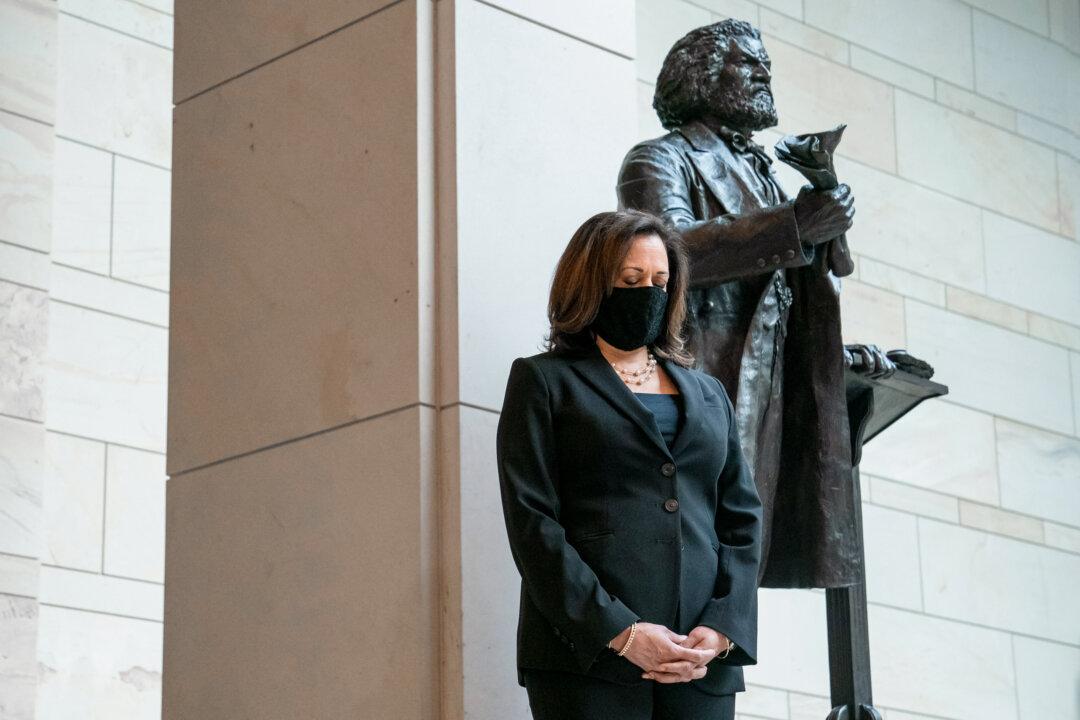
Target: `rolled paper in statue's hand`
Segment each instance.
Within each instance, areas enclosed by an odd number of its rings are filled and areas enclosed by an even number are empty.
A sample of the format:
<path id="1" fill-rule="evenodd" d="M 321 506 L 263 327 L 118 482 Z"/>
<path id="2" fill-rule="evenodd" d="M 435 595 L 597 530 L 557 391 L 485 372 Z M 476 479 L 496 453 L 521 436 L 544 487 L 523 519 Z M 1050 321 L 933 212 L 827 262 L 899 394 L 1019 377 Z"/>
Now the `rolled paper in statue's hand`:
<path id="1" fill-rule="evenodd" d="M 774 146 L 777 158 L 799 171 L 816 190 L 833 190 L 839 185 L 833 163 L 833 154 L 839 143 L 846 125 L 842 124 L 828 131 L 798 135 L 786 135 Z M 815 252 L 815 265 L 823 276 L 830 268 L 836 277 L 848 276 L 855 270 L 844 234 L 828 241 L 824 252 Z"/>

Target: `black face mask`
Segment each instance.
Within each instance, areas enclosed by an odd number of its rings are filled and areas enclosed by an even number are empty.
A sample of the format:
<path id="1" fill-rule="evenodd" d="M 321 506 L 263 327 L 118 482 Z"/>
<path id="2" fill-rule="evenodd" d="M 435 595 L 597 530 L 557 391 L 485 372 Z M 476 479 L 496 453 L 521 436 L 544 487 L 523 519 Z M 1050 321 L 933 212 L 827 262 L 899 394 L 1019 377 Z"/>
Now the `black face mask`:
<path id="1" fill-rule="evenodd" d="M 613 287 L 610 295 L 604 297 L 600 304 L 597 315 L 591 327 L 607 342 L 619 349 L 631 350 L 653 342 L 659 335 L 662 328 L 667 301 L 667 292 L 659 286 L 647 286 L 639 288 Z"/>

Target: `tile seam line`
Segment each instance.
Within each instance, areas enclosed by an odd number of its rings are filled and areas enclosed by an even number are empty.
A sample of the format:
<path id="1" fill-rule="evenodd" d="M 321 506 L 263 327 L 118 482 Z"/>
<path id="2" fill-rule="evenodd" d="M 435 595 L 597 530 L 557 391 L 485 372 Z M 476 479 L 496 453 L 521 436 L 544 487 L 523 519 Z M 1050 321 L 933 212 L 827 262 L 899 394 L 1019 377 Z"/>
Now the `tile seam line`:
<path id="1" fill-rule="evenodd" d="M 1 113 L 15 117 L 47 127 L 53 128 L 55 133 L 55 121 L 50 123 L 50 122 L 28 115 L 2 107 L 0 107 L 0 113 Z"/>
<path id="2" fill-rule="evenodd" d="M 63 15 L 118 34 L 128 38 L 133 39 L 159 49 L 165 50 L 171 54 L 173 52 L 173 48 L 134 34 L 119 29 L 71 12 L 66 10 L 58 10 L 58 15 Z"/>
<path id="3" fill-rule="evenodd" d="M 173 104 L 174 109 L 194 99 L 218 89 L 223 86 L 304 49 L 331 36 L 346 30 L 389 9 L 401 4 L 405 0 L 394 0 L 394 1 L 367 14 L 352 20 L 338 27 L 257 64 L 249 68 L 180 99 Z"/>
<path id="4" fill-rule="evenodd" d="M 127 2 L 165 16 L 171 20 L 175 17 L 172 13 L 153 7 L 137 0 L 127 0 Z"/>
<path id="5" fill-rule="evenodd" d="M 168 172 L 172 172 L 171 168 L 157 163 L 130 155 L 111 149 L 101 146 L 95 145 L 90 142 L 56 132 L 54 138 L 80 145 L 97 151 L 110 154 L 120 158 L 139 163 Z"/>
<path id="6" fill-rule="evenodd" d="M 169 481 L 205 469 L 283 447 L 295 443 L 304 441 L 373 420 L 380 419 L 415 408 L 424 407 L 439 409 L 430 403 L 417 401 L 393 408 L 360 418 L 354 419 L 328 427 L 227 456 L 216 460 L 183 469 L 172 474 L 165 473 Z"/>
<path id="7" fill-rule="evenodd" d="M 61 565 L 55 563 L 41 562 L 41 567 L 45 567 L 61 571 L 74 573 L 112 580 L 118 580 L 138 583 L 155 587 L 163 587 L 164 581 L 155 581 L 137 577 L 105 572 L 101 572 L 80 568 Z"/>
<path id="8" fill-rule="evenodd" d="M 168 296 L 170 291 L 156 287 L 137 282 L 123 277 L 110 275 L 56 260 L 52 260 L 52 265 L 75 271 L 82 274 L 92 276 L 99 279 L 104 279 L 127 285 L 141 290 L 145 290 Z M 0 239 L 0 243 L 5 242 Z"/>
<path id="9" fill-rule="evenodd" d="M 141 616 L 125 614 L 117 612 L 62 604 L 55 602 L 49 602 L 43 601 L 38 598 L 38 605 L 77 611 L 128 619 L 137 620 L 154 623 L 160 625 L 163 623 L 163 619 L 158 619 Z"/>
<path id="10" fill-rule="evenodd" d="M 555 33 L 608 53 L 625 60 L 636 61 L 635 57 L 622 53 L 556 27 L 546 24 L 535 19 L 515 12 L 485 0 L 473 0 L 478 4 L 482 5 L 535 25 Z"/>

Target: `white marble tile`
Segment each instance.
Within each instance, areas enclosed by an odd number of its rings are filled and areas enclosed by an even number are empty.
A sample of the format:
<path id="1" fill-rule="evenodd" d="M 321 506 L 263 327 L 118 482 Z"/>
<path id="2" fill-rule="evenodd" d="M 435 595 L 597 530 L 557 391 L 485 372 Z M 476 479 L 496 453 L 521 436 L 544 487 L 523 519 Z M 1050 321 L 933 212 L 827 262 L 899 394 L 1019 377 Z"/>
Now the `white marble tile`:
<path id="1" fill-rule="evenodd" d="M 628 57 L 634 56 L 635 4 L 624 0 L 602 0 L 595 2 L 582 3 L 575 0 L 554 0 L 538 3 L 527 0 L 491 0 L 491 4 L 495 5 L 572 36 L 577 37 Z"/>
<path id="2" fill-rule="evenodd" d="M 55 108 L 57 12 L 56 3 L 48 0 L 4 0 L 0 5 L 0 67 L 4 68 L 0 76 L 0 109 L 23 115 L 51 124 L 54 120 Z"/>
<path id="3" fill-rule="evenodd" d="M 656 113 L 652 106 L 654 91 L 654 85 L 639 80 L 636 84 L 637 89 L 638 135 L 640 139 L 659 137 L 667 132 L 660 123 Z"/>
<path id="4" fill-rule="evenodd" d="M 38 558 L 41 544 L 42 481 L 45 434 L 43 424 L 0 416 L 0 510 L 0 552 Z"/>
<path id="5" fill-rule="evenodd" d="M 774 718 L 778 720 L 789 720 L 789 694 L 784 690 L 756 685 L 747 682 L 745 691 L 737 695 L 736 705 L 739 712 L 763 718 Z"/>
<path id="6" fill-rule="evenodd" d="M 163 585 L 155 583 L 45 565 L 41 566 L 39 601 L 44 604 L 108 613 L 129 617 L 160 621 L 163 619 Z"/>
<path id="7" fill-rule="evenodd" d="M 905 301 L 909 352 L 931 364 L 936 372 L 934 379 L 950 386 L 950 396 L 956 403 L 1060 432 L 1070 433 L 1074 430 L 1070 397 L 1060 391 L 1069 381 L 1067 350 L 1027 336 L 909 299 Z"/>
<path id="8" fill-rule="evenodd" d="M 46 392 L 50 428 L 82 436 L 158 451 L 164 451 L 166 413 L 167 333 L 165 329 L 53 301 L 50 310 L 50 334 Z"/>
<path id="9" fill-rule="evenodd" d="M 756 27 L 760 27 L 758 6 L 750 0 L 680 0 L 711 10 L 716 16 L 714 20 L 729 18 L 747 21 Z"/>
<path id="10" fill-rule="evenodd" d="M 1006 302 L 1074 324 L 1080 324 L 1080 244 L 994 213 L 983 211 L 983 221 L 987 274 L 987 294 Z"/>
<path id="11" fill-rule="evenodd" d="M 1080 54 L 1080 5 L 1074 0 L 1049 0 L 1050 34 L 1052 39 L 1070 49 L 1075 53 Z"/>
<path id="12" fill-rule="evenodd" d="M 903 296 L 855 280 L 843 279 L 840 295 L 842 316 L 842 334 L 844 343 L 876 344 L 880 349 L 889 350 L 906 346 Z"/>
<path id="13" fill-rule="evenodd" d="M 770 8 L 789 16 L 798 19 L 802 19 L 802 0 L 757 0 L 757 4 L 764 8 Z"/>
<path id="14" fill-rule="evenodd" d="M 1080 435 L 1080 353 L 1074 352 L 1070 352 L 1070 363 L 1072 383 L 1072 394 L 1074 410 L 1074 417 L 1075 421 L 1074 434 Z"/>
<path id="15" fill-rule="evenodd" d="M 86 716 L 87 708 L 93 708 L 94 716 L 102 718 L 129 718 L 133 720 L 155 720 L 161 717 L 162 638 L 161 623 L 43 605 L 40 609 L 38 640 L 38 659 L 40 676 L 36 719 L 41 720 L 59 720 Z"/>
<path id="16" fill-rule="evenodd" d="M 850 186 L 855 197 L 856 216 L 848 238 L 852 252 L 906 269 L 924 276 L 979 292 L 985 291 L 983 245 L 979 222 L 979 210 L 971 205 L 860 163 L 841 160 L 837 164 L 838 176 Z"/>
<path id="17" fill-rule="evenodd" d="M 1075 612 L 1075 600 L 1080 588 L 1080 556 L 1074 554 L 973 529 L 922 518 L 919 522 L 924 601 L 927 612 L 996 628 L 1067 642 L 1075 642 L 1080 630 L 1080 614 Z"/>
<path id="18" fill-rule="evenodd" d="M 48 336 L 48 294 L 43 291 L 0 281 L 0 379 L 0 414 L 40 421 L 45 418 L 45 367 Z"/>
<path id="19" fill-rule="evenodd" d="M 825 594 L 805 589 L 788 589 L 760 588 L 759 593 L 758 644 L 758 664 L 744 667 L 745 681 L 815 695 L 828 695 L 829 689 L 825 602 Z"/>
<path id="20" fill-rule="evenodd" d="M 1001 326 L 1022 333 L 1028 332 L 1028 313 L 1024 309 L 998 301 L 977 293 L 970 292 L 961 288 L 949 286 L 946 292 L 946 307 L 951 311 Z"/>
<path id="21" fill-rule="evenodd" d="M 993 504 L 998 500 L 994 426 L 992 416 L 940 399 L 930 399 L 921 403 L 864 446 L 860 464 L 861 471 L 926 489 Z"/>
<path id="22" fill-rule="evenodd" d="M 926 97 L 932 98 L 934 94 L 934 77 L 906 65 L 901 64 L 879 54 L 856 45 L 852 45 L 850 63 L 853 68 L 874 76 L 896 86 Z"/>
<path id="23" fill-rule="evenodd" d="M 1043 524 L 1042 520 L 1029 516 L 1003 510 L 992 506 L 960 499 L 959 503 L 960 523 L 965 526 L 1009 536 L 1041 544 L 1044 539 Z"/>
<path id="24" fill-rule="evenodd" d="M 128 0 L 59 0 L 60 12 L 88 20 L 159 45 L 171 48 L 173 40 L 173 17 L 139 3 Z"/>
<path id="25" fill-rule="evenodd" d="M 170 199 L 171 179 L 169 171 L 118 156 L 115 167 L 113 218 L 113 239 L 112 276 L 164 290 L 169 288 Z"/>
<path id="26" fill-rule="evenodd" d="M 1002 507 L 1080 527 L 1080 439 L 1041 430 L 998 417 L 996 421 L 998 463 L 1000 479 Z"/>
<path id="27" fill-rule="evenodd" d="M 53 129 L 47 125 L 0 111 L 0 240 L 43 251 L 49 251 L 51 235 Z"/>
<path id="28" fill-rule="evenodd" d="M 958 523 L 958 502 L 955 497 L 879 477 L 866 475 L 870 483 L 873 504 L 904 511 L 909 513 L 931 517 Z"/>
<path id="29" fill-rule="evenodd" d="M 804 24 L 786 15 L 762 8 L 759 30 L 767 36 L 773 36 L 840 64 L 849 64 L 849 45 L 847 41 Z"/>
<path id="30" fill-rule="evenodd" d="M 38 682 L 38 667 L 36 653 L 38 617 L 38 603 L 35 599 L 0 594 L 0 647 L 4 648 L 0 656 L 0 695 L 3 699 L 0 709 L 5 720 L 34 720 L 41 716 L 35 714 L 35 704 Z"/>
<path id="31" fill-rule="evenodd" d="M 859 280 L 864 283 L 940 306 L 944 306 L 946 287 L 942 282 L 910 272 L 902 268 L 877 261 L 865 256 L 859 256 L 857 260 Z"/>
<path id="32" fill-rule="evenodd" d="M 507 369 L 515 356 L 537 353 L 546 328 L 546 310 L 551 273 L 572 234 L 587 217 L 616 205 L 615 186 L 619 166 L 638 135 L 633 63 L 479 4 L 459 6 L 458 42 L 471 50 L 457 57 L 458 320 L 461 350 L 460 398 L 492 408 L 501 406 Z M 525 215 L 534 215 L 538 203 L 553 210 L 507 237 L 505 228 Z M 497 114 L 482 98 L 501 98 Z M 517 91 L 523 81 L 532 89 L 527 95 Z M 505 179 L 518 178 L 511 191 Z M 538 98 L 549 111 L 538 111 Z M 576 107 L 572 115 L 558 109 Z M 496 326 L 503 328 L 496 336 L 490 330 Z M 529 266 L 538 272 L 519 272 Z M 516 318 L 507 326 L 504 317 Z M 592 118 L 584 125 L 579 117 Z"/>
<path id="33" fill-rule="evenodd" d="M 896 119 L 898 170 L 902 176 L 960 198 L 1050 230 L 1056 230 L 1059 226 L 1055 187 L 1056 182 L 1052 149 L 902 91 L 896 91 Z M 929 127 L 936 128 L 934 133 L 925 132 Z M 996 149 L 992 154 L 985 151 L 988 147 Z"/>
<path id="34" fill-rule="evenodd" d="M 1010 636 L 1006 633 L 928 616 L 908 611 L 871 604 L 869 608 L 870 645 L 875 704 L 915 712 L 927 713 L 936 718 L 979 718 L 983 720 L 1017 720 Z M 924 534 L 921 539 L 925 554 L 928 539 Z M 920 525 L 925 526 L 929 521 L 920 520 Z"/>
<path id="35" fill-rule="evenodd" d="M 636 77 L 651 84 L 655 83 L 665 58 L 672 45 L 692 29 L 711 24 L 715 20 L 711 12 L 703 7 L 680 1 L 664 0 L 639 0 L 636 4 L 636 32 L 637 44 L 635 65 Z"/>
<path id="36" fill-rule="evenodd" d="M 5 280 L 17 284 L 43 290 L 48 290 L 50 264 L 50 257 L 47 253 L 0 241 L 0 280 Z"/>
<path id="37" fill-rule="evenodd" d="M 789 693 L 790 720 L 819 720 L 828 715 L 832 708 L 829 698 L 825 696 L 800 693 Z"/>
<path id="38" fill-rule="evenodd" d="M 1075 158 L 1080 157 L 1080 136 L 1059 125 L 1053 124 L 1020 112 L 1017 116 L 1017 131 L 1021 134 L 1063 151 Z"/>
<path id="39" fill-rule="evenodd" d="M 113 157 L 110 153 L 57 137 L 55 151 L 53 213 L 53 237 L 52 258 L 57 262 L 105 274 L 109 273 L 111 224 Z"/>
<path id="40" fill-rule="evenodd" d="M 164 583 L 165 503 L 165 459 L 163 455 L 119 446 L 110 446 L 108 452 L 104 565 L 106 573 Z"/>
<path id="41" fill-rule="evenodd" d="M 967 6 L 952 0 L 910 0 L 904 3 L 897 3 L 890 0 L 805 0 L 805 21 L 886 56 L 969 88 L 973 81 L 970 11 Z"/>
<path id="42" fill-rule="evenodd" d="M 44 478 L 43 513 L 43 534 L 44 546 L 41 553 L 42 562 L 96 573 L 102 570 L 102 546 L 105 490 L 105 444 L 54 432 L 47 432 L 45 446 L 47 460 Z"/>
<path id="43" fill-rule="evenodd" d="M 1080 675 L 1080 648 L 1021 636 L 1014 636 L 1013 640 L 1017 679 L 1017 693 L 1021 718 L 1036 720 L 1043 718 L 1080 718 L 1080 693 L 1076 690 L 1077 680 Z"/>
<path id="44" fill-rule="evenodd" d="M 1048 39 L 1025 31 L 1010 23 L 977 11 L 973 19 L 976 88 L 979 93 L 1080 133 L 1080 83 L 1075 81 L 1080 75 L 1080 58 Z M 1024 58 L 1024 62 L 1017 62 L 1017 58 Z"/>
<path id="45" fill-rule="evenodd" d="M 1002 18 L 1033 32 L 1044 36 L 1049 33 L 1049 12 L 1046 0 L 969 0 L 970 4 L 979 9 Z"/>
<path id="46" fill-rule="evenodd" d="M 1080 554 L 1080 528 L 1063 525 L 1049 521 L 1044 521 L 1044 540 L 1047 545 L 1079 554 Z"/>
<path id="47" fill-rule="evenodd" d="M 867 595 L 868 601 L 917 610 L 922 610 L 919 558 L 919 541 L 915 516 L 908 513 L 864 503 L 862 507 L 867 579 Z"/>
<path id="48" fill-rule="evenodd" d="M 444 410 L 445 424 L 460 427 L 460 509 L 462 519 L 460 555 L 463 651 L 462 659 L 469 712 L 479 717 L 524 717 L 528 715 L 527 700 L 518 691 L 514 674 L 516 646 L 515 642 L 518 614 L 517 590 L 520 580 L 509 549 L 499 496 L 495 458 L 495 434 L 499 415 L 459 405 Z"/>
<path id="49" fill-rule="evenodd" d="M 931 97 L 936 98 L 937 102 L 967 115 L 1007 129 L 1015 130 L 1018 122 L 1017 113 L 1015 109 L 990 100 L 969 90 L 954 85 L 937 78 L 935 82 L 935 90 Z"/>
<path id="50" fill-rule="evenodd" d="M 1028 313 L 1028 332 L 1034 337 L 1042 339 L 1076 350 L 1080 351 L 1080 327 L 1066 323 L 1035 313 Z"/>
<path id="51" fill-rule="evenodd" d="M 40 562 L 39 558 L 31 558 L 0 553 L 0 593 L 11 595 L 17 595 L 30 598 L 36 598 L 38 594 Z"/>
<path id="52" fill-rule="evenodd" d="M 1060 229 L 1061 233 L 1076 240 L 1080 240 L 1080 162 L 1059 152 L 1056 156 L 1058 171 L 1058 190 L 1060 198 Z"/>
<path id="53" fill-rule="evenodd" d="M 837 152 L 843 155 L 887 171 L 895 170 L 896 163 L 894 125 L 892 119 L 893 91 L 891 86 L 868 76 L 819 57 L 788 43 L 770 37 L 766 39 L 766 48 L 772 60 L 772 83 L 781 131 L 787 133 L 802 133 L 829 129 L 845 122 L 848 126 Z"/>
<path id="54" fill-rule="evenodd" d="M 61 13 L 59 20 L 57 134 L 84 142 L 97 147 L 168 167 L 171 161 L 171 108 L 172 56 L 171 51 Z"/>
<path id="55" fill-rule="evenodd" d="M 54 285 L 49 299 L 58 300 L 165 327 L 168 323 L 169 296 L 166 292 L 87 271 L 55 264 L 52 268 L 51 281 Z"/>

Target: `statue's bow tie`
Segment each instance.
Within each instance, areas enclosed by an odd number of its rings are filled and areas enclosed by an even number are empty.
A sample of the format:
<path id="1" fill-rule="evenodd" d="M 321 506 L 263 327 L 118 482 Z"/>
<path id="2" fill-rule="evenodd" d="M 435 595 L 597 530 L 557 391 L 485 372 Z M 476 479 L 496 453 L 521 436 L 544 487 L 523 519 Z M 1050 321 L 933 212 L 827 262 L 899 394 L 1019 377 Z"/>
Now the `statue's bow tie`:
<path id="1" fill-rule="evenodd" d="M 723 125 L 718 132 L 736 151 L 744 153 L 749 152 L 763 159 L 767 164 L 771 164 L 772 160 L 766 153 L 763 146 L 753 141 L 742 133 L 731 129 Z"/>

